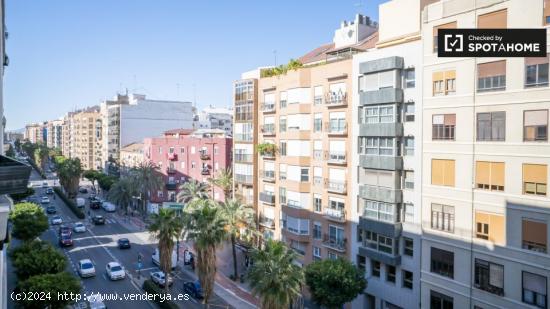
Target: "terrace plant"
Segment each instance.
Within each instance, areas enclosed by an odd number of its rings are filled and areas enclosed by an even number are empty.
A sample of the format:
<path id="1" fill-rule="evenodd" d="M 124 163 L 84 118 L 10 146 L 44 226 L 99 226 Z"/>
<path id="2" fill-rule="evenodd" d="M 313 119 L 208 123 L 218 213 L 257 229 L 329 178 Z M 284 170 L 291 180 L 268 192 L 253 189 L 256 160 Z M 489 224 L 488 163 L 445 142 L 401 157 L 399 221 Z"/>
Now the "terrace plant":
<path id="1" fill-rule="evenodd" d="M 257 152 L 261 155 L 275 155 L 277 151 L 277 147 L 275 144 L 267 143 L 261 143 L 257 145 Z"/>

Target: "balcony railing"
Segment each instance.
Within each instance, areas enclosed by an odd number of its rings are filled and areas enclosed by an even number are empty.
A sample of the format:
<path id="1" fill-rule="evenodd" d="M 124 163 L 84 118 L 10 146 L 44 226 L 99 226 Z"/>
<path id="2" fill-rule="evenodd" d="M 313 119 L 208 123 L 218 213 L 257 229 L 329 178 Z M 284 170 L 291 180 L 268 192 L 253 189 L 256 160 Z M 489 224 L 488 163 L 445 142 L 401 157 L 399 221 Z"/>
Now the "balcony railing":
<path id="1" fill-rule="evenodd" d="M 327 134 L 334 135 L 347 135 L 347 124 L 343 123 L 337 123 L 325 122 L 325 131 L 329 133 Z"/>
<path id="2" fill-rule="evenodd" d="M 273 219 L 268 218 L 261 216 L 259 219 L 259 223 L 260 225 L 271 229 L 275 228 L 275 223 Z"/>
<path id="3" fill-rule="evenodd" d="M 331 106 L 346 106 L 347 104 L 347 93 L 337 93 L 331 92 L 333 93 L 329 93 L 326 95 L 325 104 Z"/>
<path id="4" fill-rule="evenodd" d="M 265 135 L 271 135 L 275 134 L 275 125 L 273 124 L 265 124 L 261 126 L 261 132 Z"/>
<path id="5" fill-rule="evenodd" d="M 324 211 L 324 216 L 328 219 L 334 221 L 341 222 L 345 222 L 345 210 L 343 209 L 325 208 Z"/>
<path id="6" fill-rule="evenodd" d="M 253 162 L 253 158 L 252 154 L 235 153 L 234 157 L 234 161 L 237 162 L 247 163 L 251 163 Z"/>
<path id="7" fill-rule="evenodd" d="M 203 168 L 201 171 L 201 175 L 210 175 L 210 169 L 208 168 Z"/>
<path id="8" fill-rule="evenodd" d="M 339 181 L 327 179 L 325 180 L 326 184 L 326 189 L 330 192 L 338 193 L 343 194 L 347 192 L 346 183 L 345 181 Z"/>
<path id="9" fill-rule="evenodd" d="M 166 185 L 166 190 L 176 190 L 177 188 L 177 184 L 174 182 L 167 182 Z"/>
<path id="10" fill-rule="evenodd" d="M 275 102 L 265 102 L 262 106 L 262 110 L 264 113 L 269 112 L 274 112 L 275 110 Z"/>
<path id="11" fill-rule="evenodd" d="M 313 158 L 316 160 L 324 160 L 323 154 L 323 150 L 314 150 L 313 153 Z"/>
<path id="12" fill-rule="evenodd" d="M 279 180 L 285 180 L 287 179 L 287 175 L 286 171 L 279 171 Z"/>
<path id="13" fill-rule="evenodd" d="M 328 248 L 341 252 L 345 252 L 346 250 L 346 244 L 347 240 L 344 238 L 340 238 L 332 236 L 325 234 L 323 238 L 323 245 Z"/>
<path id="14" fill-rule="evenodd" d="M 275 171 L 271 170 L 261 170 L 260 173 L 261 177 L 265 179 L 264 180 L 274 181 L 275 179 Z"/>
<path id="15" fill-rule="evenodd" d="M 263 203 L 274 204 L 275 202 L 275 195 L 271 192 L 260 192 L 259 197 L 260 201 L 265 202 Z"/>
<path id="16" fill-rule="evenodd" d="M 176 169 L 172 167 L 167 167 L 166 170 L 167 174 L 174 174 L 176 173 Z"/>
<path id="17" fill-rule="evenodd" d="M 167 154 L 168 158 L 168 160 L 174 161 L 178 160 L 178 157 L 177 153 L 173 152 L 174 153 L 169 153 Z"/>
<path id="18" fill-rule="evenodd" d="M 253 120 L 253 114 L 251 113 L 236 113 L 235 116 L 235 120 L 238 121 L 244 121 Z"/>
<path id="19" fill-rule="evenodd" d="M 323 178 L 319 176 L 314 176 L 313 179 L 313 185 L 316 186 L 322 186 L 323 184 Z"/>
<path id="20" fill-rule="evenodd" d="M 319 105 L 323 103 L 323 98 L 320 94 L 319 96 L 314 96 L 314 105 Z"/>
<path id="21" fill-rule="evenodd" d="M 346 152 L 344 151 L 327 151 L 327 159 L 328 163 L 337 164 L 345 164 L 346 162 Z"/>
<path id="22" fill-rule="evenodd" d="M 233 137 L 235 142 L 249 142 L 253 141 L 253 135 L 251 134 L 241 134 L 237 133 L 233 135 Z"/>
<path id="23" fill-rule="evenodd" d="M 253 182 L 253 177 L 252 175 L 236 174 L 235 175 L 235 182 L 240 183 L 248 184 L 252 184 Z"/>

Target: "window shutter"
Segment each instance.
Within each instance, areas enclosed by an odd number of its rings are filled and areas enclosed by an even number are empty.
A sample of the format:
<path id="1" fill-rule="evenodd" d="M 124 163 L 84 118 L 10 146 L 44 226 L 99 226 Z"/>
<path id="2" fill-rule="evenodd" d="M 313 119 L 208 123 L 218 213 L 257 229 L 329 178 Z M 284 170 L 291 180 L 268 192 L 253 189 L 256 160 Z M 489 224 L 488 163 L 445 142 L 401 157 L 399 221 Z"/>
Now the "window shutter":
<path id="1" fill-rule="evenodd" d="M 481 78 L 486 77 L 497 76 L 506 75 L 506 60 L 501 60 L 503 61 L 498 61 L 479 64 L 478 65 L 478 77 Z"/>
<path id="2" fill-rule="evenodd" d="M 523 164 L 523 182 L 543 183 L 547 183 L 547 165 L 527 164 Z"/>
<path id="3" fill-rule="evenodd" d="M 490 166 L 491 178 L 491 185 L 502 186 L 504 187 L 505 169 L 505 163 L 501 162 L 491 162 Z"/>
<path id="4" fill-rule="evenodd" d="M 546 57 L 526 57 L 525 60 L 525 64 L 526 66 L 531 65 L 545 64 L 549 63 L 549 60 L 548 53 Z"/>
<path id="5" fill-rule="evenodd" d="M 522 277 L 523 284 L 523 288 L 537 293 L 543 295 L 547 295 L 547 279 L 546 277 L 531 273 L 525 272 L 523 272 L 523 279 Z"/>
<path id="6" fill-rule="evenodd" d="M 445 160 L 444 165 L 445 163 L 444 174 L 444 185 L 454 187 L 455 183 L 455 161 L 453 160 Z"/>
<path id="7" fill-rule="evenodd" d="M 433 31 L 433 36 L 437 36 L 438 34 L 438 29 L 452 29 L 457 28 L 457 23 L 455 22 L 450 22 L 452 23 L 443 24 L 438 26 L 434 26 Z"/>
<path id="8" fill-rule="evenodd" d="M 432 159 L 432 168 L 431 170 L 432 184 L 437 185 L 443 185 L 444 181 L 443 173 L 444 167 L 444 160 Z"/>
<path id="9" fill-rule="evenodd" d="M 522 221 L 522 239 L 528 241 L 535 243 L 542 244 L 547 244 L 547 224 L 542 222 L 533 221 L 524 219 Z"/>
<path id="10" fill-rule="evenodd" d="M 476 184 L 490 184 L 490 162 L 481 161 L 477 161 L 476 164 Z"/>
<path id="11" fill-rule="evenodd" d="M 524 114 L 524 125 L 527 126 L 532 126 L 547 125 L 548 123 L 548 110 L 536 110 L 534 111 L 525 111 Z"/>
<path id="12" fill-rule="evenodd" d="M 456 115 L 454 114 L 447 114 L 445 115 L 444 116 L 444 124 L 447 125 L 456 125 Z"/>
<path id="13" fill-rule="evenodd" d="M 493 286 L 501 288 L 503 288 L 503 282 L 504 270 L 502 265 L 492 264 L 490 264 L 489 267 L 490 274 L 489 279 L 489 283 Z"/>
<path id="14" fill-rule="evenodd" d="M 483 29 L 490 29 L 507 28 L 507 9 L 497 11 L 485 14 L 478 16 L 478 27 L 476 28 Z"/>
<path id="15" fill-rule="evenodd" d="M 445 116 L 446 115 L 433 115 L 432 118 L 432 123 L 435 124 L 441 125 L 444 124 Z"/>

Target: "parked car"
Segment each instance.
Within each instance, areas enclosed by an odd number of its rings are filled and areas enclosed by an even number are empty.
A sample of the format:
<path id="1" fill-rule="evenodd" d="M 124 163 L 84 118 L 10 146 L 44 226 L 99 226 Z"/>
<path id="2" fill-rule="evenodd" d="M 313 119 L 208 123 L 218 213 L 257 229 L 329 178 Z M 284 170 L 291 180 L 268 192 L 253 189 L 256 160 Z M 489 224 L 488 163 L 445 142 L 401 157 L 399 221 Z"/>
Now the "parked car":
<path id="1" fill-rule="evenodd" d="M 76 222 L 73 226 L 73 228 L 74 232 L 81 233 L 86 232 L 86 226 L 81 222 Z"/>
<path id="2" fill-rule="evenodd" d="M 195 282 L 184 282 L 183 287 L 184 292 L 188 294 L 197 299 L 202 299 L 204 298 L 202 289 L 199 282 L 197 281 Z"/>
<path id="3" fill-rule="evenodd" d="M 78 271 L 79 275 L 83 278 L 88 277 L 92 277 L 96 275 L 95 269 L 94 265 L 90 259 L 83 259 L 79 261 L 78 266 Z"/>
<path id="4" fill-rule="evenodd" d="M 78 208 L 82 208 L 85 207 L 85 199 L 83 198 L 77 197 L 76 200 L 76 205 Z"/>
<path id="5" fill-rule="evenodd" d="M 160 271 L 155 271 L 157 272 L 152 272 L 150 275 L 152 281 L 161 287 L 165 287 L 166 277 L 164 272 Z M 172 286 L 173 282 L 173 278 L 171 277 L 169 277 L 168 282 L 168 286 Z"/>
<path id="6" fill-rule="evenodd" d="M 56 212 L 56 207 L 54 206 L 48 206 L 46 209 L 46 213 L 49 214 L 55 214 Z"/>
<path id="7" fill-rule="evenodd" d="M 93 209 L 98 209 L 100 208 L 102 203 L 99 199 L 95 198 L 91 200 L 90 201 L 90 208 Z"/>
<path id="8" fill-rule="evenodd" d="M 58 215 L 54 216 L 53 216 L 51 220 L 51 224 L 53 225 L 57 225 L 62 224 L 63 221 L 62 218 Z"/>
<path id="9" fill-rule="evenodd" d="M 50 199 L 46 196 L 43 196 L 41 199 L 41 203 L 44 204 L 48 204 L 50 203 Z"/>
<path id="10" fill-rule="evenodd" d="M 66 236 L 70 236 L 69 237 L 72 235 L 72 231 L 70 227 L 66 225 L 61 225 L 59 228 L 58 233 L 60 237 Z"/>
<path id="11" fill-rule="evenodd" d="M 74 245 L 72 239 L 70 235 L 64 235 L 59 238 L 59 240 L 60 246 L 65 247 Z"/>
<path id="12" fill-rule="evenodd" d="M 121 238 L 117 240 L 118 244 L 118 247 L 121 249 L 127 249 L 131 248 L 131 245 L 129 239 L 125 238 Z"/>
<path id="13" fill-rule="evenodd" d="M 84 187 L 80 187 L 79 189 L 79 193 L 85 194 L 89 192 L 88 191 L 87 188 Z"/>
<path id="14" fill-rule="evenodd" d="M 106 266 L 106 271 L 107 275 L 110 280 L 115 280 L 124 279 L 125 277 L 125 273 L 124 269 L 119 263 L 115 262 L 109 262 Z"/>
<path id="15" fill-rule="evenodd" d="M 99 215 L 95 215 L 92 219 L 93 223 L 96 225 L 104 225 L 105 223 L 105 218 L 103 216 Z"/>
<path id="16" fill-rule="evenodd" d="M 46 194 L 53 195 L 54 193 L 53 189 L 50 187 L 49 186 L 46 190 Z"/>
<path id="17" fill-rule="evenodd" d="M 101 205 L 104 211 L 109 212 L 114 212 L 116 211 L 116 207 L 113 203 L 107 202 L 103 202 Z"/>

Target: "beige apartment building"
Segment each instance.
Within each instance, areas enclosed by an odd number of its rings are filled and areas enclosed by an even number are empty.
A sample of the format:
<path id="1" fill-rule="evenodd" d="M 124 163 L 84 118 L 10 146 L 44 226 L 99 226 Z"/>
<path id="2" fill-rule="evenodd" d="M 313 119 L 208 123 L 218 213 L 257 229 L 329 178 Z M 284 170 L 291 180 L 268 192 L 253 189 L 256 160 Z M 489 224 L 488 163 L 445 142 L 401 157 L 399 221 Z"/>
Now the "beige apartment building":
<path id="1" fill-rule="evenodd" d="M 550 162 L 550 145 L 548 139 L 548 127 L 550 104 L 550 90 L 548 82 L 549 58 L 439 58 L 436 53 L 437 30 L 443 28 L 547 28 L 550 21 L 550 0 L 491 0 L 481 1 L 447 0 L 428 5 L 423 12 L 423 102 L 422 223 L 421 300 L 422 308 L 547 308 L 550 259 L 548 247 L 550 216 L 550 201 L 547 188 Z"/>
<path id="2" fill-rule="evenodd" d="M 102 170 L 101 148 L 102 134 L 101 115 L 98 108 L 94 109 L 90 108 L 86 110 L 72 115 L 72 128 L 70 135 L 72 140 L 71 151 L 71 158 L 80 158 L 83 170 L 93 169 Z"/>
<path id="3" fill-rule="evenodd" d="M 258 147 L 260 151 L 258 162 L 258 214 L 265 236 L 283 240 L 301 257 L 297 262 L 303 265 L 318 259 L 343 257 L 349 259 L 351 244 L 351 181 L 351 132 L 350 123 L 355 117 L 351 110 L 352 96 L 348 95 L 352 88 L 352 55 L 374 46 L 377 39 L 377 27 L 366 17 L 358 14 L 353 22 L 342 22 L 340 29 L 335 31 L 333 42 L 317 48 L 299 59 L 303 67 L 278 75 L 267 77 L 269 70 L 264 70 L 258 84 L 258 97 L 260 102 L 258 114 Z"/>

